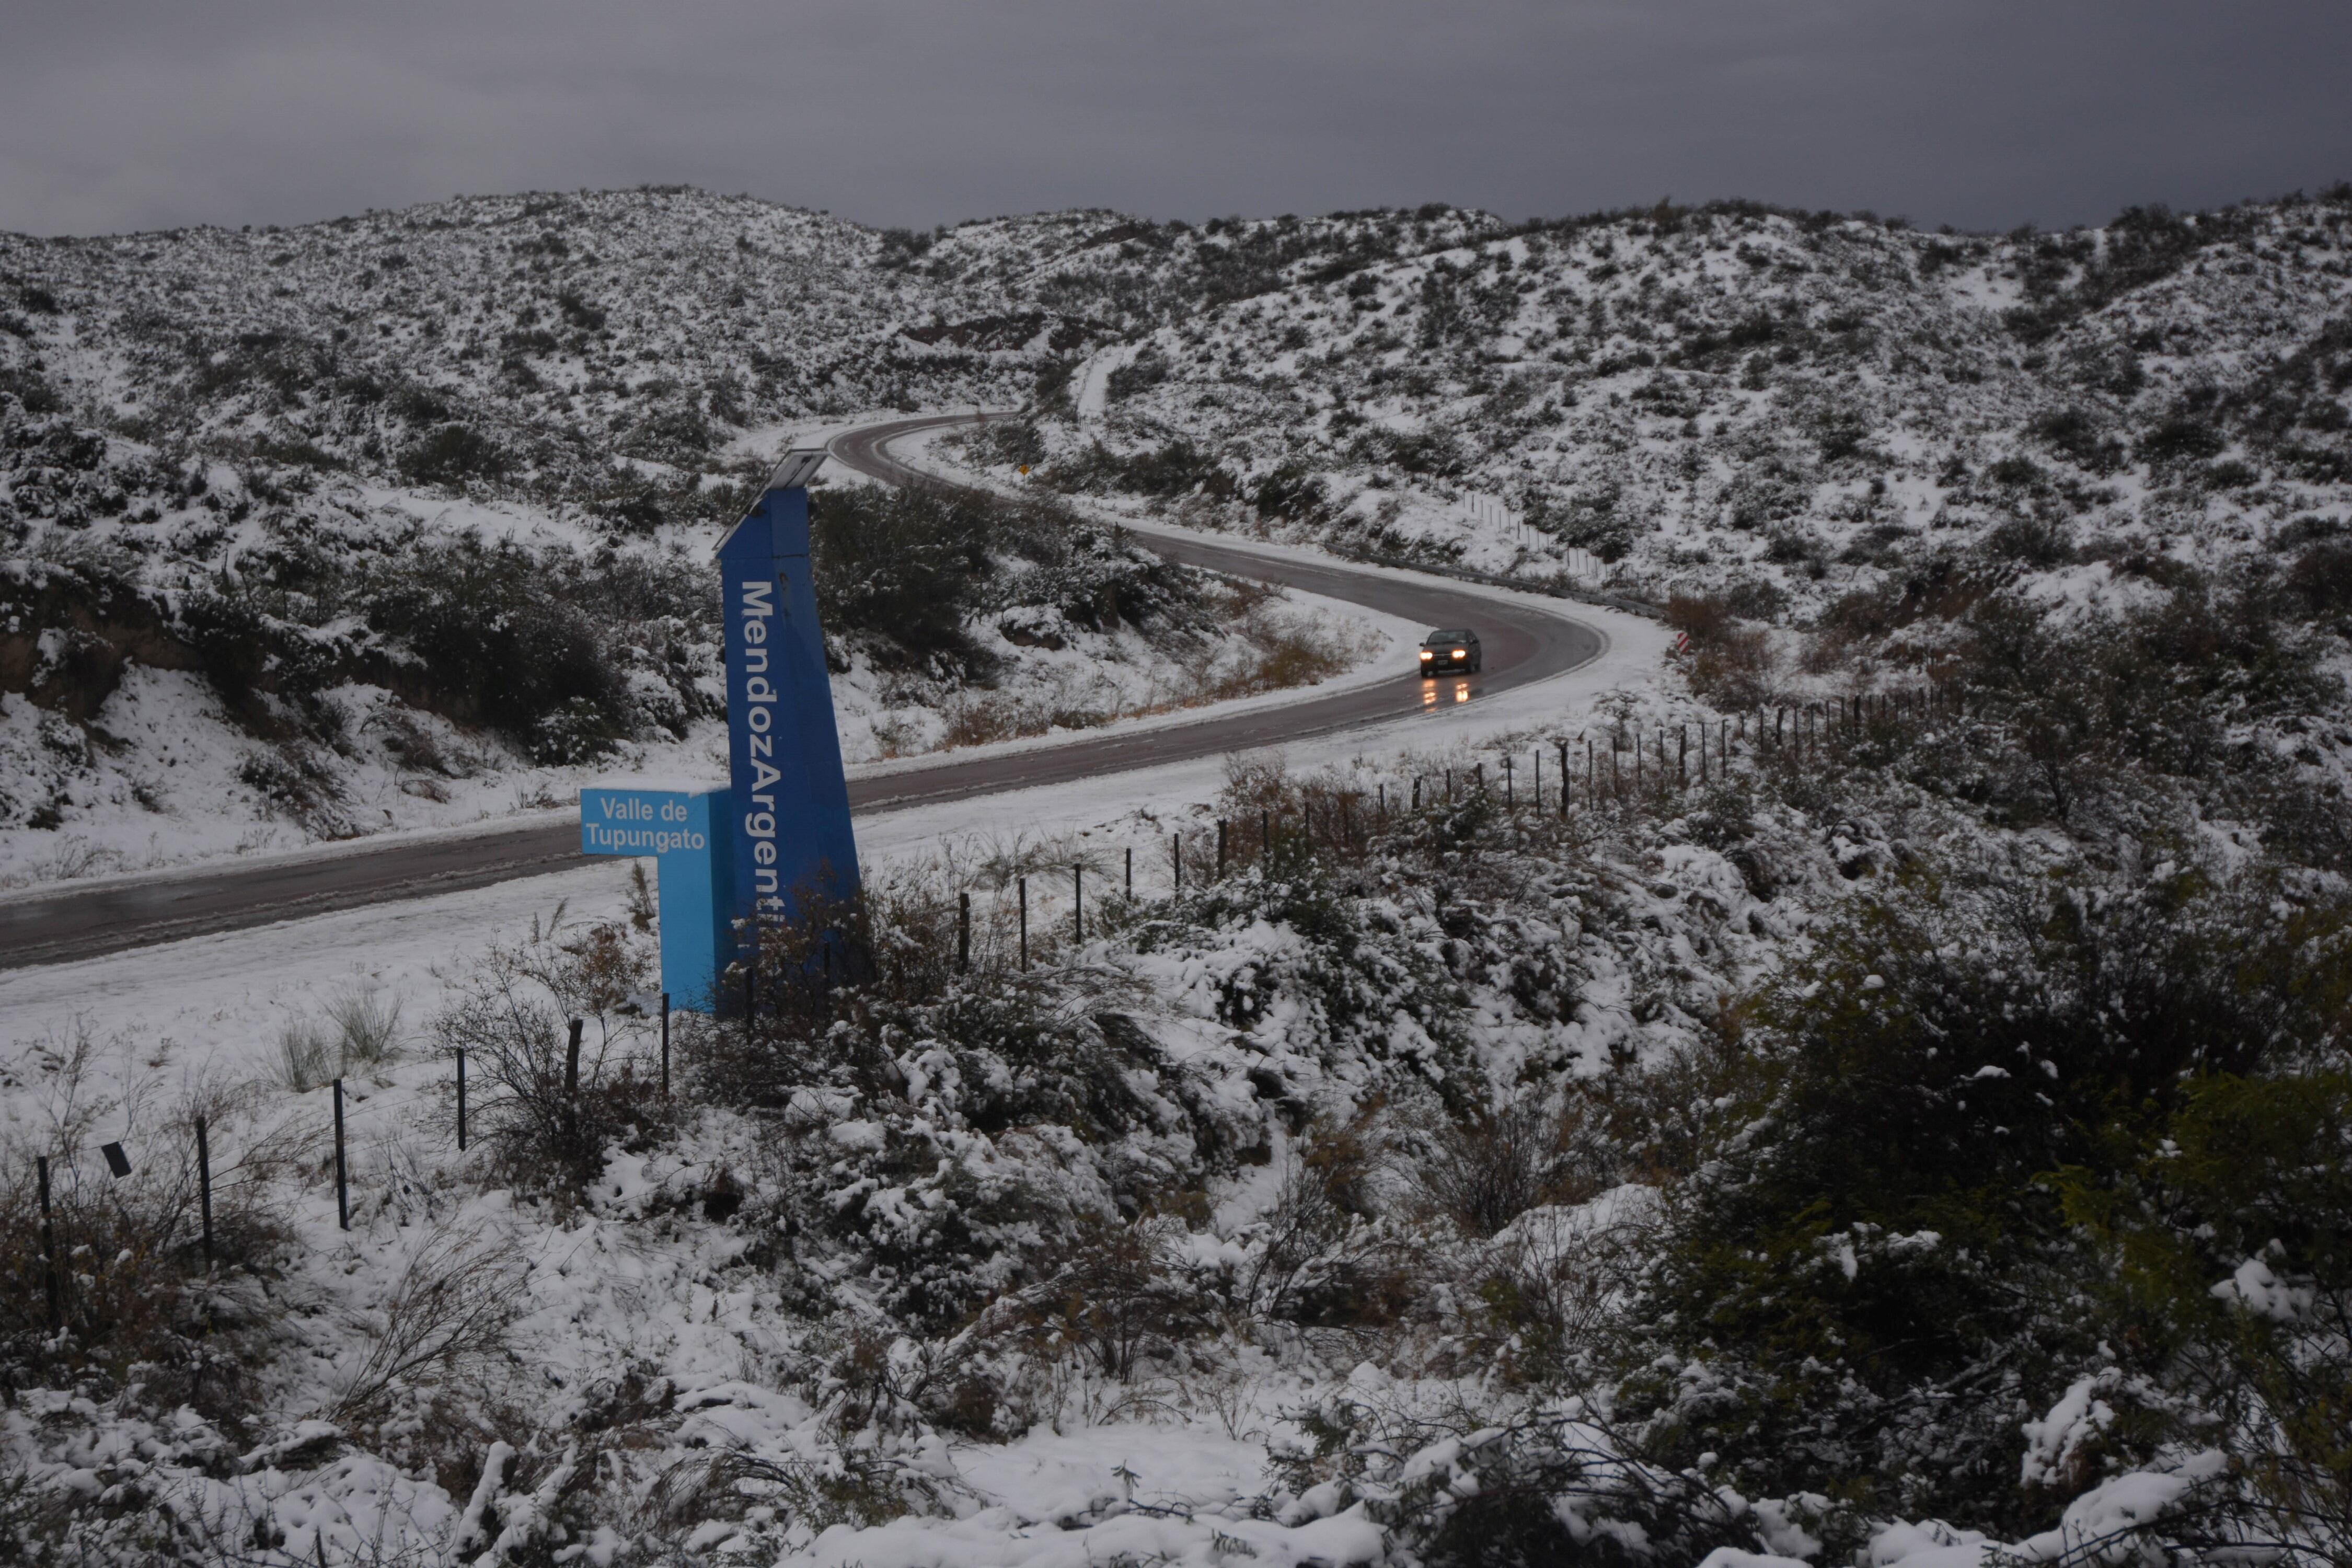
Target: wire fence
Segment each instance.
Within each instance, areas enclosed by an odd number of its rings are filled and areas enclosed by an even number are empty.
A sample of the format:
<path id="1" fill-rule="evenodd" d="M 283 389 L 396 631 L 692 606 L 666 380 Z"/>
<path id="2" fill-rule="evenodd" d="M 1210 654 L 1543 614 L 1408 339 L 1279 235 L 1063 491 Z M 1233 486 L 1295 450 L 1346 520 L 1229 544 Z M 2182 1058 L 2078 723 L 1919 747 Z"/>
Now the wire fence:
<path id="1" fill-rule="evenodd" d="M 1278 784 L 1263 789 L 1258 804 L 1169 832 L 1163 839 L 1074 857 L 1066 865 L 1013 871 L 989 886 L 955 890 L 951 929 L 918 933 L 951 955 L 953 973 L 1025 973 L 1115 933 L 1151 900 L 1209 891 L 1235 878 L 1284 875 L 1323 854 L 1364 855 L 1412 817 L 1473 804 L 1510 816 L 1560 818 L 1655 806 L 1686 792 L 1727 783 L 1742 768 L 1809 768 L 1853 760 L 1858 749 L 1969 712 L 1966 693 L 1945 686 L 1844 696 L 1650 723 L 1629 718 L 1492 752 L 1464 764 Z M 103 1167 L 66 1149 L 39 1153 L 27 1172 L 31 1213 L 19 1206 L 35 1256 L 12 1266 L 52 1335 L 73 1319 L 79 1278 L 73 1258 L 90 1243 L 69 1233 L 103 1209 L 92 1183 L 131 1184 L 145 1166 L 167 1167 L 166 1203 L 186 1217 L 167 1223 L 171 1245 L 192 1249 L 208 1268 L 216 1259 L 216 1123 L 197 1112 L 143 1140 L 98 1143 Z M 793 1007 L 796 987 L 816 994 L 872 978 L 877 959 L 846 918 L 831 925 L 820 918 L 800 937 L 769 927 L 751 931 L 751 956 L 730 966 L 713 1014 L 755 1022 Z M 330 1080 L 319 1134 L 330 1143 L 338 1229 L 350 1231 L 354 1215 L 352 1141 L 358 1106 L 341 1076 Z M 448 1054 L 452 1131 L 461 1153 L 478 1142 L 481 1079 L 464 1048 Z M 568 1018 L 555 1113 L 566 1133 L 581 1133 L 583 1019 Z M 665 991 L 649 1007 L 657 1033 L 657 1095 L 667 1104 L 673 1092 L 673 998 Z M 73 1215 L 60 1215 L 60 1184 L 72 1198 Z"/>

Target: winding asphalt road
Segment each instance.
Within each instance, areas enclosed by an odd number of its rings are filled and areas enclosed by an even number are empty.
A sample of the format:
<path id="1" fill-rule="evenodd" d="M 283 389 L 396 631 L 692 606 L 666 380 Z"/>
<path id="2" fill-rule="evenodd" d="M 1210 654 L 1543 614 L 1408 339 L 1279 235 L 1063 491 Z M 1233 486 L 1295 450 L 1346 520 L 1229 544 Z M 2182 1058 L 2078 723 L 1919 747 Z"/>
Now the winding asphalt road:
<path id="1" fill-rule="evenodd" d="M 1424 683 L 1414 671 L 1304 701 L 1129 733 L 1114 731 L 1045 748 L 965 758 L 951 753 L 927 766 L 851 780 L 852 810 L 862 816 L 988 794 L 1097 778 L 1105 774 L 1290 742 L 1393 721 L 1547 678 L 1587 663 L 1606 647 L 1601 634 L 1551 609 L 1507 602 L 1371 567 L 1267 558 L 1220 542 L 1135 534 L 1138 542 L 1181 563 L 1298 589 L 1435 626 L 1474 626 L 1485 645 L 1483 674 Z M 0 899 L 0 969 L 82 959 L 146 945 L 397 900 L 427 897 L 572 868 L 582 859 L 576 824 L 528 826 L 257 864 L 218 866 Z M 943 482 L 906 465 L 888 450 L 895 440 L 971 416 L 914 417 L 846 433 L 831 444 L 837 462 L 887 483 L 938 487 Z"/>

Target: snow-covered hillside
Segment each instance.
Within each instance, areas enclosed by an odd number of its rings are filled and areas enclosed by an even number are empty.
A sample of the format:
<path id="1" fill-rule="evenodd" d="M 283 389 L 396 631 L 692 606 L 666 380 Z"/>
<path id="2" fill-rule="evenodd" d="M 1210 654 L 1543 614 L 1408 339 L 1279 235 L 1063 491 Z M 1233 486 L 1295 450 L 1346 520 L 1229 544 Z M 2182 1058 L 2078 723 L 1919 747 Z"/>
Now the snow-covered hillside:
<path id="1" fill-rule="evenodd" d="M 1003 506 L 835 486 L 816 507 L 845 733 L 878 753 L 1221 693 L 1330 637 L 1137 552 L 1117 527 L 1151 514 L 1491 576 L 1595 581 L 1662 602 L 1666 626 L 1624 615 L 1591 671 L 1430 714 L 1426 751 L 1360 756 L 1347 736 L 1263 756 L 880 819 L 866 900 L 830 929 L 763 932 L 754 1018 L 677 1018 L 664 1079 L 646 889 L 616 865 L 0 980 L 0 1551 L 37 1563 L 1076 1564 L 1945 1568 L 2341 1563 L 2352 1549 L 2352 898 L 2349 191 L 2058 236 L 1968 237 L 1730 205 L 1517 226 L 1446 208 L 1179 226 L 1068 213 L 906 235 L 677 191 L 461 202 L 288 233 L 5 244 L 4 791 L 12 843 L 89 869 L 73 831 L 100 808 L 177 823 L 233 784 L 334 833 L 355 799 L 476 813 L 590 764 L 709 744 L 712 630 L 700 547 L 783 433 L 888 403 L 1024 406 L 929 460 L 983 471 Z M 339 1226 L 327 1079 L 351 1089 L 351 1229 Z M 218 1162 L 215 1254 L 191 1230 L 197 1118 Z M 34 1170 L 54 1161 L 59 1329 L 50 1327 Z M 471 1082 L 469 1147 L 456 1148 L 458 1052 Z"/>
<path id="2" fill-rule="evenodd" d="M 10 550 L 0 581 L 0 877 L 18 882 L 481 816 L 552 799 L 593 765 L 703 766 L 719 691 L 707 545 L 740 508 L 779 443 L 846 411 L 1016 398 L 1084 322 L 1021 313 L 1005 282 L 909 274 L 892 239 L 823 216 L 684 192 L 471 201 L 278 233 L 195 232 L 100 241 L 0 240 L 1 525 Z M 929 598 L 961 618 L 951 637 L 908 637 L 888 615 L 922 612 L 860 590 L 858 576 L 905 565 L 851 558 L 860 530 L 823 521 L 866 505 L 835 484 L 817 503 L 846 755 L 866 760 L 1103 721 L 1329 674 L 1373 645 L 1364 626 L 1171 570 L 1036 508 L 985 527 L 940 509 L 896 522 L 899 542 L 958 554 L 953 579 Z M 999 252 L 1082 248 L 1092 216 L 1004 225 Z M 1105 622 L 1086 603 L 1125 574 L 1131 614 Z"/>
<path id="3" fill-rule="evenodd" d="M 1597 552 L 1635 594 L 1729 592 L 1767 618 L 1809 619 L 1842 594 L 1902 581 L 1937 555 L 1979 552 L 2034 568 L 2149 553 L 2209 565 L 2252 549 L 2295 550 L 2352 520 L 2352 192 L 2189 216 L 2135 209 L 2102 230 L 1993 237 L 1928 234 L 1864 217 L 1778 213 L 1736 204 L 1467 232 L 1454 245 L 1400 236 L 1399 255 L 1356 254 L 1261 294 L 1191 313 L 1094 355 L 1073 396 L 1045 401 L 1034 432 L 1001 432 L 1064 484 L 1218 501 L 1371 552 L 1433 552 L 1491 572 L 1557 574 L 1570 546 Z"/>
<path id="4" fill-rule="evenodd" d="M 463 199 L 290 229 L 47 240 L 0 236 L 0 826 L 13 878 L 151 860 L 147 839 L 213 848 L 447 817 L 562 787 L 546 766 L 688 746 L 716 690 L 700 544 L 743 505 L 763 459 L 790 431 L 859 410 L 996 405 L 1028 410 L 974 447 L 971 460 L 1045 489 L 1134 497 L 1211 526 L 1284 530 L 1344 549 L 1665 598 L 1706 595 L 1727 614 L 1787 627 L 1924 601 L 1960 576 L 2032 584 L 2047 600 L 2126 608 L 2165 570 L 2263 567 L 2318 583 L 2352 520 L 2352 202 L 2341 192 L 2185 216 L 2138 209 L 2095 231 L 1982 237 L 1732 204 L 1517 226 L 1449 208 L 1166 225 L 1092 211 L 991 220 L 919 236 L 687 189 Z M 1070 704 L 1015 607 L 974 629 L 1015 628 L 986 667 L 909 670 L 845 646 L 847 746 L 877 754 L 1019 729 Z M 559 650 L 508 691 L 486 690 L 457 619 Z M 1127 649 L 1118 711 L 1208 656 Z M 149 738 L 152 693 L 209 726 L 169 756 Z"/>

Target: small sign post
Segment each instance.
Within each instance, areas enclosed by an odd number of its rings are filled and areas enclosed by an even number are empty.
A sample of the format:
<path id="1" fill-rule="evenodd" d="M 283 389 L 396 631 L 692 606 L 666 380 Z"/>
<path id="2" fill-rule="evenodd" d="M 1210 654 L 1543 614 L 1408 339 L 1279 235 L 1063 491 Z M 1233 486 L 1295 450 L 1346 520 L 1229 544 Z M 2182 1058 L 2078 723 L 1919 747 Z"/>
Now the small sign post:
<path id="1" fill-rule="evenodd" d="M 661 985 L 681 1006 L 712 1012 L 715 982 L 733 947 L 730 926 L 733 862 L 729 834 L 730 792 L 726 787 L 651 784 L 590 786 L 581 794 L 583 852 L 590 855 L 653 856 L 656 862 L 656 895 L 661 943 Z"/>

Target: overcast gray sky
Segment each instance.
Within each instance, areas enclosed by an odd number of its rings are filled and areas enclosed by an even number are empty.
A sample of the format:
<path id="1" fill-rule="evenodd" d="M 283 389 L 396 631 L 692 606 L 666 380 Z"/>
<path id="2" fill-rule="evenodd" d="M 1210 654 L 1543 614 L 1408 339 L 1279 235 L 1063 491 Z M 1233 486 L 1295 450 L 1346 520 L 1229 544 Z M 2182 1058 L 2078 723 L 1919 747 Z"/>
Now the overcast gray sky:
<path id="1" fill-rule="evenodd" d="M 1520 216 L 1733 195 L 1987 228 L 2097 221 L 2135 202 L 2200 205 L 2352 178 L 2352 4 L 2219 0 L 1649 0 L 1640 5 L 1564 0 L 6 0 L 0 7 L 0 228 L 50 234 L 309 220 L 464 194 L 678 182 L 814 206 L 877 224 L 913 226 L 1081 204 L 1190 219 L 1446 200 Z"/>

